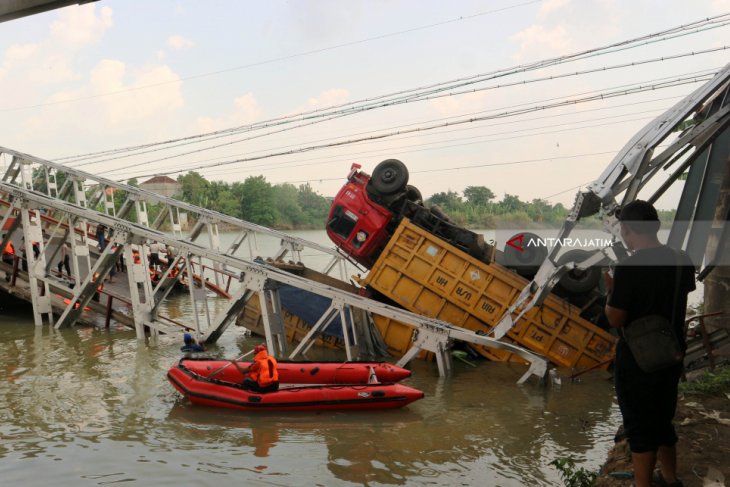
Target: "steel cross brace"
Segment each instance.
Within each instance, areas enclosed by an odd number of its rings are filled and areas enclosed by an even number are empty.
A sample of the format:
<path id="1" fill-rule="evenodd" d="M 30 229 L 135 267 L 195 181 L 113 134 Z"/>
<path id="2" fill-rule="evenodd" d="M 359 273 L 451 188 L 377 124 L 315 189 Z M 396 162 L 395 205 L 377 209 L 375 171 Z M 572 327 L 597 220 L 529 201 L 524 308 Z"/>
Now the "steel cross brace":
<path id="1" fill-rule="evenodd" d="M 403 355 L 396 365 L 403 367 L 423 350 L 434 353 L 436 358 L 439 374 L 444 377 L 449 376 L 453 373 L 453 364 L 451 356 L 449 352 L 453 345 L 453 339 L 450 335 L 449 330 L 428 325 L 423 325 L 418 329 L 414 330 L 413 335 L 413 344 L 409 350 Z"/>
<path id="2" fill-rule="evenodd" d="M 350 331 L 353 330 L 353 341 L 355 333 L 352 327 L 353 320 L 350 306 L 341 299 L 333 298 L 329 307 L 312 327 L 292 353 L 289 358 L 293 359 L 300 354 L 304 355 L 311 347 L 314 343 L 314 339 L 326 329 L 338 315 L 341 321 L 346 352 L 347 360 L 352 362 L 353 358 L 352 344 L 350 342 Z"/>

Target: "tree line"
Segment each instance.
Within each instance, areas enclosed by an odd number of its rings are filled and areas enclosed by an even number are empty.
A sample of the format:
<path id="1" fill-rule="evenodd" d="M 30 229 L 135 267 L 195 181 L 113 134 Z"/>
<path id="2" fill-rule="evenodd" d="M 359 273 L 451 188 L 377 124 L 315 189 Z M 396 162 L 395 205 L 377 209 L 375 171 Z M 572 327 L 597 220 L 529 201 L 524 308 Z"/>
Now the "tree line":
<path id="1" fill-rule="evenodd" d="M 330 201 L 312 189 L 309 183 L 297 186 L 288 183 L 272 185 L 262 176 L 249 176 L 242 182 L 229 183 L 220 181 L 209 181 L 196 172 L 190 172 L 177 178 L 181 186 L 181 193 L 178 198 L 188 203 L 222 213 L 254 223 L 269 227 L 281 229 L 315 229 L 324 228 L 330 207 Z"/>
<path id="2" fill-rule="evenodd" d="M 327 220 L 331 200 L 315 192 L 308 183 L 297 186 L 290 184 L 271 184 L 262 176 L 250 176 L 242 182 L 228 183 L 220 181 L 209 181 L 195 171 L 178 177 L 181 188 L 180 199 L 191 204 L 207 208 L 258 224 L 279 229 L 324 229 Z M 427 206 L 439 206 L 452 220 L 461 225 L 476 228 L 493 228 L 501 224 L 543 226 L 559 224 L 567 217 L 568 210 L 561 204 L 552 205 L 545 200 L 535 199 L 530 202 L 524 202 L 514 195 L 506 194 L 499 202 L 490 188 L 482 186 L 469 186 L 460 194 L 451 190 L 434 194 L 423 203 Z"/>
<path id="3" fill-rule="evenodd" d="M 177 178 L 182 187 L 180 199 L 189 203 L 217 211 L 258 224 L 279 229 L 324 229 L 332 200 L 317 193 L 308 183 L 297 186 L 288 183 L 271 185 L 263 176 L 250 176 L 242 182 L 229 183 L 218 181 L 209 181 L 195 171 Z M 500 201 L 491 189 L 484 186 L 469 186 L 460 193 L 451 190 L 437 193 L 424 201 L 425 206 L 438 206 L 457 224 L 467 227 L 484 229 L 508 226 L 523 227 L 548 227 L 561 225 L 568 216 L 569 210 L 560 203 L 552 204 L 541 198 L 523 202 L 517 195 L 505 194 Z M 672 221 L 675 211 L 659 211 L 662 221 Z M 596 216 L 586 220 L 587 225 L 601 226 Z"/>
<path id="4" fill-rule="evenodd" d="M 248 177 L 242 182 L 209 181 L 197 172 L 190 172 L 177 178 L 181 186 L 180 194 L 176 198 L 191 204 L 216 211 L 257 224 L 278 229 L 323 229 L 326 224 L 332 199 L 316 193 L 308 182 L 297 186 L 288 183 L 272 184 L 261 175 Z M 510 226 L 514 227 L 535 228 L 561 225 L 570 211 L 560 203 L 552 204 L 541 198 L 523 202 L 517 195 L 505 194 L 500 201 L 491 189 L 484 186 L 468 186 L 461 193 L 450 190 L 437 193 L 424 201 L 425 207 L 438 206 L 453 222 L 466 227 L 485 229 Z M 659 217 L 664 222 L 672 222 L 675 214 L 675 210 L 659 210 Z M 153 221 L 159 211 L 158 205 L 148 205 L 149 218 Z M 594 216 L 584 220 L 588 225 L 601 226 L 598 218 Z M 38 189 L 44 192 L 44 179 L 36 176 L 39 184 Z M 121 206 L 122 193 L 115 193 L 117 206 Z M 137 179 L 130 179 L 127 184 L 138 187 Z M 59 174 L 58 185 L 62 184 L 65 174 Z M 99 211 L 103 211 L 99 202 Z"/>

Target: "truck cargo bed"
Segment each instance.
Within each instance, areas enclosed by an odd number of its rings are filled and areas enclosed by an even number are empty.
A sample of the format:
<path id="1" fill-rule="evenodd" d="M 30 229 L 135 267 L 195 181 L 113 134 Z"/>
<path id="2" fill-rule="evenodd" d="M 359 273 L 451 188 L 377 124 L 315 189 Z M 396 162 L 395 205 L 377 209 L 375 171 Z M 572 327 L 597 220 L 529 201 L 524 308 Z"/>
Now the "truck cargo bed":
<path id="1" fill-rule="evenodd" d="M 380 293 L 410 311 L 440 319 L 471 330 L 488 333 L 528 283 L 524 278 L 496 263 L 487 264 L 466 254 L 404 218 L 366 277 L 359 282 Z M 549 295 L 541 306 L 532 309 L 510 330 L 505 338 L 547 357 L 558 366 L 586 368 L 603 364 L 604 368 L 608 366 L 615 351 L 615 337 L 580 316 L 579 309 L 555 295 Z M 478 353 L 492 360 L 510 360 L 510 354 L 477 346 Z M 407 332 L 397 329 L 399 323 L 388 321 L 386 334 L 408 336 Z M 384 325 L 381 319 L 375 324 Z"/>

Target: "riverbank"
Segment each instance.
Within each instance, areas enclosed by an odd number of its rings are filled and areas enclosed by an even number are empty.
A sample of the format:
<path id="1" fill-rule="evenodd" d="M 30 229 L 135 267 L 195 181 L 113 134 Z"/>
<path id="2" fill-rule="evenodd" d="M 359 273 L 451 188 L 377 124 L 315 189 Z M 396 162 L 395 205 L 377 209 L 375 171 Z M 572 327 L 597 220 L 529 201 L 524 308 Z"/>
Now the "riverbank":
<path id="1" fill-rule="evenodd" d="M 679 439 L 677 446 L 678 468 L 678 476 L 686 487 L 718 487 L 730 485 L 730 385 L 727 380 L 710 393 L 707 387 L 691 387 L 699 381 L 707 381 L 707 377 L 703 374 L 689 377 L 690 385 L 685 389 L 693 389 L 680 394 L 675 422 L 675 426 Z M 634 484 L 630 475 L 623 475 L 632 473 L 631 456 L 626 439 L 621 438 L 609 452 L 607 461 L 602 469 L 596 485 L 600 487 L 627 487 Z M 726 365 L 716 376 L 730 376 L 730 366 Z M 621 436 L 619 431 L 617 438 Z"/>

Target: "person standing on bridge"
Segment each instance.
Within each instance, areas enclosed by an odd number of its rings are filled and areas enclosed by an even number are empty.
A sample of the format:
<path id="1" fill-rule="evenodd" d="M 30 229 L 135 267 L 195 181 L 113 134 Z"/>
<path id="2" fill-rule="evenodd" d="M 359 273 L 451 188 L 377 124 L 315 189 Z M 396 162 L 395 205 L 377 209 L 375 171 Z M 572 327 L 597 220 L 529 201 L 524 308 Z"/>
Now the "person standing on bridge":
<path id="1" fill-rule="evenodd" d="M 646 201 L 636 200 L 622 208 L 619 216 L 621 237 L 633 255 L 618 264 L 613 277 L 605 275 L 608 296 L 605 314 L 611 326 L 621 331 L 616 353 L 614 376 L 617 399 L 623 418 L 624 429 L 632 454 L 635 485 L 641 487 L 654 486 L 652 476 L 661 480 L 656 485 L 682 486 L 676 475 L 676 445 L 678 438 L 672 423 L 676 410 L 679 379 L 683 369 L 683 362 L 650 372 L 643 371 L 624 337 L 623 329 L 629 329 L 640 318 L 659 315 L 672 325 L 683 352 L 686 348 L 684 333 L 684 322 L 688 293 L 695 289 L 693 267 L 688 255 L 660 243 L 657 237 L 660 223 L 656 209 Z M 661 470 L 653 473 L 658 458 Z"/>
<path id="2" fill-rule="evenodd" d="M 3 250 L 2 258 L 2 262 L 7 263 L 5 264 L 13 265 L 15 256 L 15 249 L 12 242 L 12 239 L 9 239 Z M 5 281 L 9 282 L 11 278 L 11 272 L 6 272 Z M 4 233 L 2 237 L 3 240 L 6 236 Z"/>
<path id="3" fill-rule="evenodd" d="M 156 273 L 159 269 L 161 265 L 160 257 L 160 253 L 163 247 L 162 244 L 154 240 L 149 246 L 150 252 L 150 269 Z"/>
<path id="4" fill-rule="evenodd" d="M 248 376 L 244 378 L 242 385 L 244 389 L 261 393 L 276 392 L 279 387 L 277 363 L 276 359 L 268 354 L 267 350 L 265 345 L 261 344 L 254 348 L 255 355 L 253 363 L 247 368 Z"/>
<path id="5" fill-rule="evenodd" d="M 62 269 L 65 268 L 66 272 L 65 277 L 70 277 L 71 273 L 70 264 L 70 257 L 68 253 L 68 243 L 65 242 L 61 244 L 59 255 L 60 253 L 59 263 L 58 261 L 57 268 L 59 276 L 63 276 Z"/>
<path id="6" fill-rule="evenodd" d="M 2 261 L 9 264 L 12 264 L 14 259 L 15 253 L 15 249 L 12 242 L 12 239 L 9 239 L 6 245 L 4 251 L 3 249 Z M 4 233 L 2 237 L 3 240 L 6 236 Z"/>
<path id="7" fill-rule="evenodd" d="M 99 246 L 99 250 L 103 252 L 106 246 L 106 237 L 105 235 L 106 229 L 105 225 L 101 223 L 97 225 L 95 235 Z"/>

